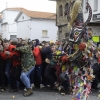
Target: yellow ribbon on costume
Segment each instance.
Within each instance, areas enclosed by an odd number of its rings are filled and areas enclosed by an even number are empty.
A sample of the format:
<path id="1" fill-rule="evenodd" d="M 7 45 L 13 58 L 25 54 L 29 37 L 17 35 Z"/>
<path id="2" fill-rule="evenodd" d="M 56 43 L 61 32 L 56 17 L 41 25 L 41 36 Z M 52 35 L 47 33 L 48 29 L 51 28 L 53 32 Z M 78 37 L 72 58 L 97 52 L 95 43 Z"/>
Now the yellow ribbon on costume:
<path id="1" fill-rule="evenodd" d="M 62 65 L 62 71 L 66 71 L 67 67 L 64 65 Z"/>

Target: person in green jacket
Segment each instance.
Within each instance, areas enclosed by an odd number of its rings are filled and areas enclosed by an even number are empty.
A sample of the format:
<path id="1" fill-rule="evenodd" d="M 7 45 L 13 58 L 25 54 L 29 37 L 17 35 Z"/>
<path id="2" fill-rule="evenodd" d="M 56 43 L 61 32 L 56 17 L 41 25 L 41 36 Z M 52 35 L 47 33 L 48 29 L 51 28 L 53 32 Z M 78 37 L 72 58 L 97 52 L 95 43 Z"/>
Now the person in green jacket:
<path id="1" fill-rule="evenodd" d="M 21 64 L 22 70 L 20 78 L 23 83 L 26 87 L 27 88 L 27 92 L 26 92 L 22 95 L 27 96 L 28 96 L 32 94 L 33 92 L 31 88 L 30 81 L 30 75 L 33 70 L 34 70 L 35 62 L 34 57 L 32 51 L 28 45 L 22 45 L 24 46 L 20 46 L 15 49 L 17 51 L 21 52 Z"/>

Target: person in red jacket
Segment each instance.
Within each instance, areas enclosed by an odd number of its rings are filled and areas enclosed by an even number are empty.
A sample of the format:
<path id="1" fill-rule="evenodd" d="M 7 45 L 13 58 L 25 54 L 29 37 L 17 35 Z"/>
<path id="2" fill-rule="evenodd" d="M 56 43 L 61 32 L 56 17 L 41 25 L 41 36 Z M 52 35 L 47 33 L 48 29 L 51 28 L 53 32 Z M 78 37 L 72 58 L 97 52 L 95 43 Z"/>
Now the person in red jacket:
<path id="1" fill-rule="evenodd" d="M 10 44 L 8 40 L 4 40 L 3 42 L 4 50 L 1 54 L 2 59 L 4 60 L 5 66 L 5 73 L 7 77 L 8 81 L 8 85 L 12 86 L 11 85 L 11 80 L 10 76 L 11 66 L 14 65 L 15 61 L 16 62 L 13 58 L 14 55 L 19 55 L 18 52 L 13 51 L 14 48 L 16 48 L 16 46 Z"/>
<path id="2" fill-rule="evenodd" d="M 11 59 L 13 55 L 12 51 L 13 50 L 11 49 L 16 47 L 12 45 L 11 46 L 8 40 L 4 40 L 3 42 L 4 50 L 1 55 L 1 56 L 4 61 L 5 73 L 7 77 L 9 87 L 11 84 L 10 75 L 10 71 L 12 62 Z"/>
<path id="3" fill-rule="evenodd" d="M 10 73 L 11 83 L 11 87 L 9 91 L 10 92 L 18 92 L 18 84 L 16 84 L 20 82 L 21 68 L 21 57 L 20 59 L 21 54 L 17 51 L 13 50 L 16 48 L 17 45 L 17 48 L 20 43 L 18 43 L 18 40 L 14 38 L 14 40 L 13 38 L 11 44 L 15 46 L 15 48 L 13 48 L 12 53 L 13 51 L 12 61 L 12 65 Z"/>
<path id="4" fill-rule="evenodd" d="M 41 52 L 40 51 L 39 47 L 38 46 L 34 48 L 33 52 L 35 59 L 37 67 L 38 66 L 42 64 Z"/>
<path id="5" fill-rule="evenodd" d="M 3 41 L 4 40 L 0 39 L 0 87 L 1 85 L 0 90 L 2 92 L 6 91 L 5 90 L 5 75 L 4 62 L 1 56 L 1 55 L 3 51 Z"/>
<path id="6" fill-rule="evenodd" d="M 41 90 L 44 86 L 42 83 L 42 79 L 41 75 L 42 69 L 42 62 L 41 53 L 39 48 L 37 44 L 37 46 L 33 48 L 33 53 L 36 63 L 36 64 L 35 68 L 31 74 L 31 81 L 32 85 L 30 86 L 34 87 L 34 77 L 33 79 L 34 74 L 36 74 L 38 78 L 38 81 L 40 85 Z"/>

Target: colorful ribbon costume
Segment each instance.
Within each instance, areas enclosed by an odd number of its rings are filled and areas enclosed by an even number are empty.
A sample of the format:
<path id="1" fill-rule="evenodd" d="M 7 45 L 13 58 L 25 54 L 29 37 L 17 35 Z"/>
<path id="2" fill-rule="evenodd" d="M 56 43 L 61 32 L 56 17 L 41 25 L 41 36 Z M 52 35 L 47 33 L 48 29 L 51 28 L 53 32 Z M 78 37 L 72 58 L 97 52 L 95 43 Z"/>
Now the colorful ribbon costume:
<path id="1" fill-rule="evenodd" d="M 86 31 L 86 27 L 89 22 L 90 22 L 92 15 L 92 10 L 88 2 L 87 3 L 87 9 L 89 10 L 89 14 L 88 18 L 84 24 L 83 17 L 83 15 L 81 3 L 82 3 L 81 0 L 77 0 L 75 1 L 70 3 L 68 10 L 68 15 L 67 17 L 69 22 L 68 25 L 69 29 L 71 29 L 70 32 L 69 37 L 69 41 L 67 41 L 67 45 L 69 42 L 70 47 L 73 49 L 70 53 L 68 57 L 68 61 L 71 63 L 69 68 L 67 69 L 67 73 L 69 77 L 70 81 L 70 85 L 72 88 L 72 100 L 87 100 L 88 97 L 91 91 L 91 83 L 94 77 L 93 73 L 92 64 L 93 66 L 93 61 L 94 51 L 96 48 L 96 47 L 93 43 L 88 41 L 92 41 L 90 37 L 89 38 Z M 69 7 L 72 7 L 72 11 L 70 13 L 71 8 Z M 64 47 L 66 47 L 65 45 Z M 66 43 L 65 44 L 66 46 Z"/>

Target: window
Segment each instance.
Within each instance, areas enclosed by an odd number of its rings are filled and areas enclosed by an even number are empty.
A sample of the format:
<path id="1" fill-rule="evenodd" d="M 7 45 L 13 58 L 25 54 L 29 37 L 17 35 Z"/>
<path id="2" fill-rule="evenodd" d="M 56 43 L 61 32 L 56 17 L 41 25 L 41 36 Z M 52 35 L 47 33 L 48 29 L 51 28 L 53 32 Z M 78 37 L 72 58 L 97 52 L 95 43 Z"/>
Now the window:
<path id="1" fill-rule="evenodd" d="M 66 3 L 65 8 L 65 15 L 67 15 L 68 5 L 68 3 Z"/>
<path id="2" fill-rule="evenodd" d="M 10 39 L 16 38 L 16 35 L 10 35 Z"/>
<path id="3" fill-rule="evenodd" d="M 62 32 L 62 27 L 60 25 L 59 30 L 59 32 Z"/>
<path id="4" fill-rule="evenodd" d="M 98 0 L 94 0 L 94 11 L 97 11 L 98 9 Z"/>
<path id="5" fill-rule="evenodd" d="M 24 19 L 24 16 L 21 18 Z"/>
<path id="6" fill-rule="evenodd" d="M 59 16 L 63 16 L 63 9 L 61 4 L 59 7 Z"/>
<path id="7" fill-rule="evenodd" d="M 85 0 L 85 5 L 84 3 L 85 7 L 85 12 L 88 12 L 87 4 L 88 0 Z"/>
<path id="8" fill-rule="evenodd" d="M 48 31 L 46 30 L 42 30 L 42 37 L 47 37 L 48 33 Z"/>

